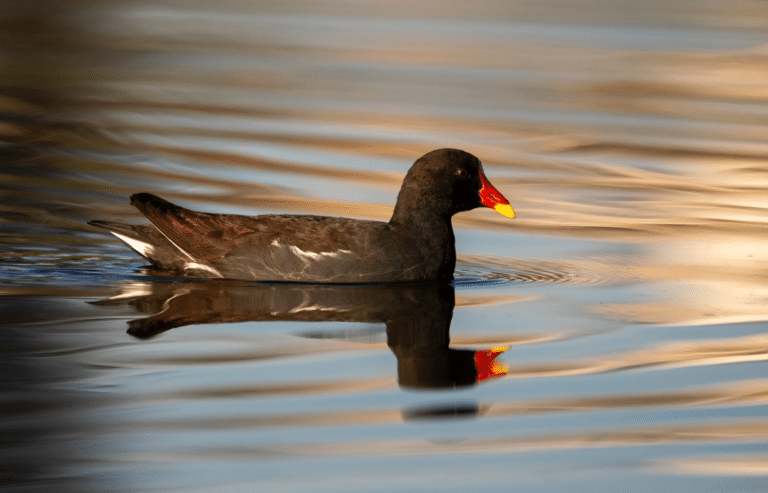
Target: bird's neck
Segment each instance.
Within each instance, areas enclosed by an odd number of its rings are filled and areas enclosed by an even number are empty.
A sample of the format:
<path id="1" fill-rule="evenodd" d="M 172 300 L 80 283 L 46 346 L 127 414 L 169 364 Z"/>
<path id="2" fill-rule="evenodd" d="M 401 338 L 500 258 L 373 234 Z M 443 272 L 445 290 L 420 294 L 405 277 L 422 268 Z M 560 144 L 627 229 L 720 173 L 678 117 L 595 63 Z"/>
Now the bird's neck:
<path id="1" fill-rule="evenodd" d="M 452 212 L 450 211 L 450 207 L 446 206 L 445 199 L 437 199 L 438 195 L 420 191 L 414 188 L 404 184 L 398 196 L 391 220 L 389 224 L 416 225 L 423 227 L 429 223 L 446 225 L 450 229 Z"/>
<path id="2" fill-rule="evenodd" d="M 410 250 L 425 262 L 424 267 L 436 273 L 441 273 L 438 277 L 452 279 L 456 261 L 455 240 L 450 217 L 445 217 L 429 211 L 414 214 L 412 209 L 407 209 L 405 214 L 398 214 L 397 207 L 389 224 L 393 228 L 400 231 L 403 236 L 408 238 Z"/>
<path id="3" fill-rule="evenodd" d="M 445 231 L 451 232 L 452 237 L 451 215 L 438 213 L 430 207 L 409 207 L 398 200 L 392 216 L 389 222 L 390 225 L 400 227 L 411 228 L 415 231 L 431 232 L 433 235 Z"/>

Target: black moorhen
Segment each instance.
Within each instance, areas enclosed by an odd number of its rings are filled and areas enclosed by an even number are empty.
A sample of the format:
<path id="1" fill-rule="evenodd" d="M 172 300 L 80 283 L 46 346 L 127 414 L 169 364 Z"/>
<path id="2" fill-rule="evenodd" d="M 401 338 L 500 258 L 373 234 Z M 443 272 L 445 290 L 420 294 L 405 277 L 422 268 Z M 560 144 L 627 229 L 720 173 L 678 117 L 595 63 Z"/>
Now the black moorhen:
<path id="1" fill-rule="evenodd" d="M 107 229 L 159 269 L 175 270 L 201 276 L 249 280 L 321 283 L 380 283 L 426 281 L 450 282 L 453 278 L 456 256 L 451 217 L 456 213 L 486 206 L 512 219 L 516 216 L 508 201 L 493 187 L 485 176 L 481 163 L 475 156 L 457 149 L 440 149 L 428 153 L 416 160 L 404 179 L 392 217 L 389 222 L 306 215 L 264 215 L 251 217 L 238 215 L 201 213 L 183 208 L 148 193 L 131 195 L 131 205 L 137 207 L 153 225 L 131 225 L 107 221 L 89 221 L 91 225 Z"/>

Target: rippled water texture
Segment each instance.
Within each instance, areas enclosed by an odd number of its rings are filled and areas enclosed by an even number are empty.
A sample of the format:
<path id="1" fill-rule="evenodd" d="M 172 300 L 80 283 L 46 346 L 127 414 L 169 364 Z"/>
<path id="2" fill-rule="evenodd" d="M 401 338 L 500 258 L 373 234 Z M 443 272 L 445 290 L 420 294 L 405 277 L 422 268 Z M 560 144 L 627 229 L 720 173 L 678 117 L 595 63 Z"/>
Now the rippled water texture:
<path id="1" fill-rule="evenodd" d="M 377 491 L 768 491 L 768 125 L 768 4 L 762 1 L 534 2 L 211 2 L 8 1 L 0 10 L 0 340 L 3 394 L 0 484 L 12 491 L 317 491 L 340 492 Z M 423 152 L 450 145 L 480 156 L 489 178 L 519 213 L 515 222 L 484 208 L 454 218 L 459 257 L 453 286 L 304 286 L 180 278 L 156 271 L 114 238 L 85 224 L 90 219 L 143 222 L 127 198 L 133 192 L 149 191 L 190 208 L 229 213 L 310 213 L 387 220 L 406 169 Z"/>

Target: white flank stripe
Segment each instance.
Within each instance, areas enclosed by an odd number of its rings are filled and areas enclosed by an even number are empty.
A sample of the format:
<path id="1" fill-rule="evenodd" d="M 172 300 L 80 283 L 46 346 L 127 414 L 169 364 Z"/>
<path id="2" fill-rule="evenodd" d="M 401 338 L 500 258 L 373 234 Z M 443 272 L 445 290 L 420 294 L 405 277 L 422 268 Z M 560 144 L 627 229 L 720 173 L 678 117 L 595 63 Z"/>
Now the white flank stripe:
<path id="1" fill-rule="evenodd" d="M 202 270 L 209 272 L 213 274 L 217 277 L 223 278 L 224 276 L 217 270 L 211 266 L 202 264 L 197 262 L 196 259 L 180 247 L 174 242 L 162 231 L 158 227 L 158 231 L 174 246 L 182 253 L 192 261 L 190 262 L 186 262 L 184 267 L 186 271 L 187 270 L 195 269 Z"/>
<path id="2" fill-rule="evenodd" d="M 194 269 L 206 271 L 211 273 L 218 277 L 223 277 L 223 275 L 216 269 L 210 266 L 209 266 L 195 262 L 189 262 L 185 264 L 185 270 L 189 270 Z"/>
<path id="3" fill-rule="evenodd" d="M 302 250 L 295 246 L 292 245 L 288 247 L 292 252 L 298 256 L 308 257 L 314 260 L 320 257 L 329 257 L 333 258 L 338 256 L 341 253 L 351 253 L 351 250 L 339 250 L 335 252 L 311 252 Z"/>

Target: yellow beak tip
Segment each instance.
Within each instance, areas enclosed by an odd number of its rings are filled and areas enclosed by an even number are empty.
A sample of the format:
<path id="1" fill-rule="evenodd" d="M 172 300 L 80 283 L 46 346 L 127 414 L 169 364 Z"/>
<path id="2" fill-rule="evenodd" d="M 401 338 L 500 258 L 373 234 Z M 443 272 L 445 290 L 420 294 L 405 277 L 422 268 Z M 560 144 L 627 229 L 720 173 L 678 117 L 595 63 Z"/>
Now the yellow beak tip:
<path id="1" fill-rule="evenodd" d="M 509 218 L 514 219 L 516 215 L 512 207 L 508 204 L 496 204 L 493 209 L 498 213 Z"/>

